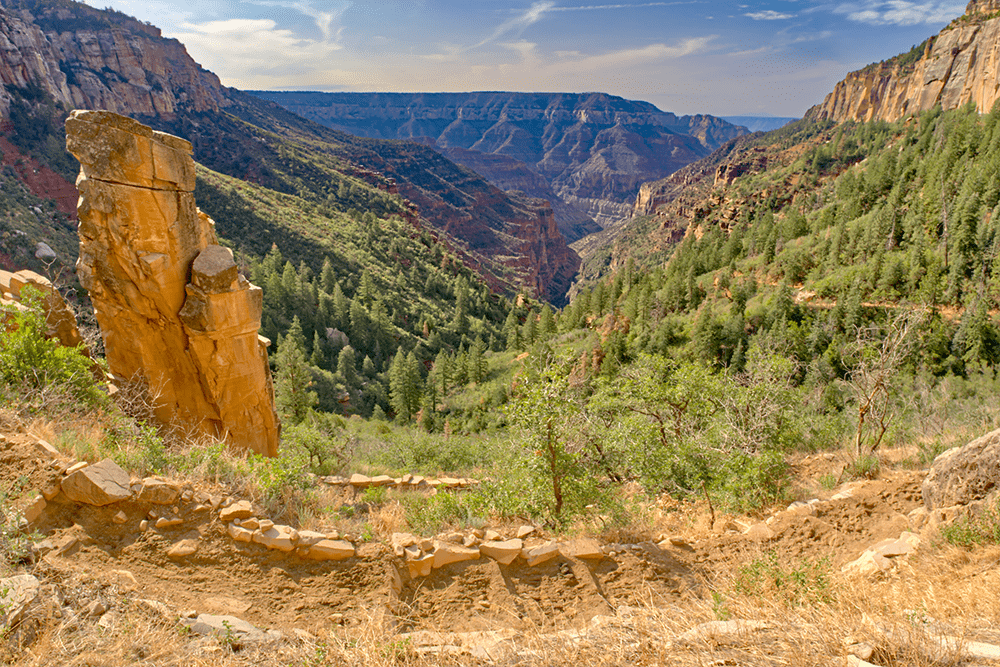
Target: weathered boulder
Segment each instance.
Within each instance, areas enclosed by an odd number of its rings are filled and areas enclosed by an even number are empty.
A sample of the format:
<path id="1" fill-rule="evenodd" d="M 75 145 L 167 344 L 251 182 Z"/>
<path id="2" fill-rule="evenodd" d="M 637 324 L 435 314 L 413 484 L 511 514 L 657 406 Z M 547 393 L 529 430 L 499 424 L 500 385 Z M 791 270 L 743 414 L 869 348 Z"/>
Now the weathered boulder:
<path id="1" fill-rule="evenodd" d="M 157 418 L 165 423 L 182 423 L 205 435 L 226 439 L 233 445 L 267 455 L 276 455 L 279 429 L 267 359 L 266 343 L 258 336 L 262 305 L 261 290 L 239 276 L 230 251 L 218 245 L 213 222 L 196 208 L 193 192 L 195 179 L 189 141 L 155 131 L 131 119 L 105 111 L 74 111 L 66 123 L 67 147 L 82 163 L 78 180 L 80 253 L 77 269 L 81 284 L 88 289 L 105 344 L 107 360 L 113 375 L 146 383 Z"/>
<path id="2" fill-rule="evenodd" d="M 130 498 L 131 494 L 129 475 L 109 458 L 98 463 L 87 466 L 76 471 L 64 478 L 61 484 L 62 491 L 70 500 L 95 506 L 102 506 Z"/>
<path id="3" fill-rule="evenodd" d="M 983 436 L 961 447 L 949 450 L 938 456 L 932 464 L 929 472 L 922 485 L 922 493 L 925 506 L 928 510 L 966 504 L 986 497 L 995 490 L 1000 478 L 1000 428 Z"/>
<path id="4" fill-rule="evenodd" d="M 479 549 L 469 548 L 446 541 L 434 540 L 434 553 L 433 568 L 436 569 L 452 563 L 478 559 L 480 555 Z"/>

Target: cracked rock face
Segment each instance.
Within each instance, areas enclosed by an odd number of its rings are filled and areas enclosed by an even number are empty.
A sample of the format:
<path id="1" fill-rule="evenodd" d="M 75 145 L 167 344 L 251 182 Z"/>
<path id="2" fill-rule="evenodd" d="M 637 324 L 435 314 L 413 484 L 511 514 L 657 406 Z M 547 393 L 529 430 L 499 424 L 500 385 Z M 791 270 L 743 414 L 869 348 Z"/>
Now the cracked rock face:
<path id="1" fill-rule="evenodd" d="M 140 378 L 148 387 L 158 420 L 226 440 L 234 446 L 273 456 L 277 454 L 279 426 L 275 410 L 265 342 L 258 335 L 262 305 L 262 291 L 239 275 L 230 250 L 218 245 L 213 222 L 196 208 L 194 198 L 195 173 L 190 143 L 109 111 L 75 111 L 66 122 L 67 148 L 82 164 L 78 179 L 80 252 L 77 270 L 82 285 L 90 292 L 112 373 L 122 379 Z"/>

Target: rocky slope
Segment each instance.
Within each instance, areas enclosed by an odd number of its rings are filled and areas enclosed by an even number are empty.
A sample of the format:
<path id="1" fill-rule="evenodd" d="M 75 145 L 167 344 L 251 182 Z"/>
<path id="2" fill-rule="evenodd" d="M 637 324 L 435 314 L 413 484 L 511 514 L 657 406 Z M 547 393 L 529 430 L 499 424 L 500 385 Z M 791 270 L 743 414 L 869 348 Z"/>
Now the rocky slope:
<path id="1" fill-rule="evenodd" d="M 1 0 L 0 15 L 0 111 L 10 136 L 34 134 L 39 109 L 54 109 L 92 108 L 109 110 L 136 118 L 151 126 L 192 140 L 196 160 L 215 170 L 291 194 L 307 193 L 319 203 L 328 200 L 331 183 L 347 178 L 387 192 L 396 199 L 395 209 L 418 225 L 427 224 L 444 232 L 463 257 L 497 288 L 530 291 L 533 295 L 559 302 L 580 261 L 550 221 L 551 211 L 530 198 L 508 196 L 473 172 L 461 168 L 426 146 L 361 139 L 307 122 L 276 106 L 222 85 L 217 77 L 194 63 L 180 42 L 162 38 L 158 29 L 115 12 L 98 10 L 70 1 Z M 62 151 L 60 137 L 39 136 L 31 149 Z M 64 169 L 67 179 L 73 178 L 75 169 Z"/>
<path id="2" fill-rule="evenodd" d="M 847 121 L 896 120 L 939 105 L 947 111 L 973 102 L 981 113 L 989 112 L 1000 97 L 1000 19 L 997 15 L 1000 5 L 996 0 L 973 0 L 967 6 L 966 13 L 912 52 L 864 68 L 848 75 L 820 104 L 809 111 L 807 117 L 819 120 Z"/>
<path id="3" fill-rule="evenodd" d="M 551 201 L 561 230 L 572 240 L 603 227 L 626 216 L 640 183 L 663 177 L 704 156 L 746 130 L 708 115 L 678 117 L 648 104 L 599 93 L 567 94 L 488 92 L 466 93 L 368 93 L 254 92 L 302 116 L 331 127 L 362 136 L 395 139 L 421 138 L 454 160 L 477 171 L 505 190 L 520 190 Z"/>

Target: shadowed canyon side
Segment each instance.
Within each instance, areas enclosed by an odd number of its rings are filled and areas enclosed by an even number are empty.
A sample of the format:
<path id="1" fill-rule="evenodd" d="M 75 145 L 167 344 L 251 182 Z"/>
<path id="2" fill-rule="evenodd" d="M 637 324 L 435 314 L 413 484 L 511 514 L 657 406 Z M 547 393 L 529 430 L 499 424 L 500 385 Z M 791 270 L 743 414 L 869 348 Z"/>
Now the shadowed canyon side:
<path id="1" fill-rule="evenodd" d="M 253 93 L 278 103 L 297 114 L 336 129 L 373 138 L 424 140 L 454 161 L 474 169 L 505 190 L 519 190 L 551 201 L 561 231 L 572 241 L 627 216 L 640 183 L 659 179 L 706 155 L 726 141 L 745 133 L 745 129 L 708 115 L 678 117 L 648 104 L 605 94 L 480 92 L 474 93 L 336 93 L 266 91 Z"/>
<path id="2" fill-rule="evenodd" d="M 910 52 L 851 73 L 828 94 L 823 102 L 806 112 L 807 119 L 840 121 L 894 121 L 939 105 L 947 111 L 973 102 L 980 113 L 989 112 L 1000 96 L 1000 19 L 997 15 L 1000 5 L 996 0 L 971 0 L 964 15 L 954 20 L 941 32 Z"/>
<path id="3" fill-rule="evenodd" d="M 0 111 L 8 137 L 37 125 L 30 112 L 50 101 L 65 108 L 97 108 L 127 115 L 151 126 L 191 140 L 196 160 L 209 168 L 283 193 L 305 197 L 320 206 L 335 198 L 339 182 L 358 183 L 384 191 L 394 200 L 376 211 L 382 215 L 399 214 L 419 227 L 440 229 L 445 242 L 498 291 L 525 291 L 560 304 L 580 260 L 531 199 L 510 196 L 425 146 L 364 139 L 329 129 L 290 114 L 280 107 L 222 85 L 217 76 L 196 64 L 179 41 L 163 38 L 157 28 L 114 11 L 100 10 L 68 0 L 0 0 L 0 83 Z M 74 169 L 62 169 L 61 176 L 69 180 Z"/>
<path id="4" fill-rule="evenodd" d="M 79 214 L 80 256 L 77 267 L 81 284 L 89 291 L 101 332 L 111 373 L 124 380 L 139 379 L 148 387 L 157 418 L 268 456 L 277 455 L 279 431 L 265 343 L 258 335 L 263 293 L 239 274 L 231 251 L 218 245 L 212 221 L 194 207 L 195 170 L 188 141 L 155 131 L 130 119 L 108 112 L 75 110 L 66 123 L 68 148 L 81 162 Z"/>

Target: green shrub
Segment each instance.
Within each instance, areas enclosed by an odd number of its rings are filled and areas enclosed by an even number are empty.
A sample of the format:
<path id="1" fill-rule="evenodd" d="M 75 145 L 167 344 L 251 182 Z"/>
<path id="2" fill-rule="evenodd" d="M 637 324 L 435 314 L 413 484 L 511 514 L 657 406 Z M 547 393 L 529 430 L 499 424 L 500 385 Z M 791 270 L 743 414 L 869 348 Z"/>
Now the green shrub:
<path id="1" fill-rule="evenodd" d="M 95 405 L 107 400 L 99 388 L 92 371 L 92 362 L 82 354 L 81 349 L 61 346 L 57 341 L 45 338 L 46 324 L 42 306 L 42 299 L 37 290 L 25 288 L 24 301 L 27 309 L 0 308 L 0 322 L 7 321 L 1 326 L 5 329 L 0 337 L 0 382 L 8 388 L 25 387 L 39 391 L 54 386 L 67 389 L 74 399 Z"/>
<path id="2" fill-rule="evenodd" d="M 977 516 L 966 516 L 941 529 L 942 536 L 948 543 L 965 548 L 1000 543 L 1000 502 Z"/>
<path id="3" fill-rule="evenodd" d="M 737 592 L 750 597 L 766 597 L 775 598 L 790 606 L 830 602 L 832 598 L 829 558 L 825 558 L 815 562 L 802 560 L 791 564 L 780 562 L 777 552 L 771 551 L 740 568 L 733 584 L 733 589 Z"/>

